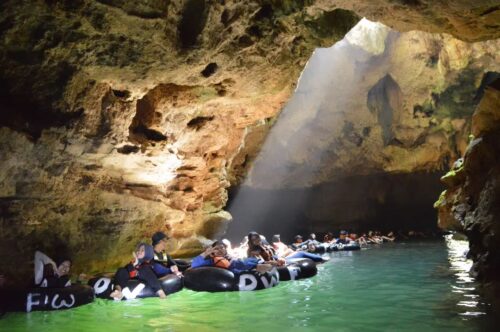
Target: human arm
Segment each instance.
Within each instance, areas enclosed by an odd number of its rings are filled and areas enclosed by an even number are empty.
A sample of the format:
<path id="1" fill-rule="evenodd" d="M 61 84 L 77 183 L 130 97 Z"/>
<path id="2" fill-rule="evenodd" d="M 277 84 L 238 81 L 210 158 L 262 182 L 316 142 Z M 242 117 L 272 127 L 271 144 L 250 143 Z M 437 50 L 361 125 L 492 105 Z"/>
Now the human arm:
<path id="1" fill-rule="evenodd" d="M 165 265 L 155 261 L 152 265 L 152 268 L 156 275 L 160 277 L 171 273 L 172 272 L 171 268 L 166 267 Z"/>
<path id="2" fill-rule="evenodd" d="M 242 259 L 235 259 L 231 260 L 231 262 L 229 268 L 233 273 L 237 274 L 241 274 L 242 272 L 250 270 L 256 268 L 259 262 L 259 259 L 251 257 L 250 258 Z"/>
<path id="3" fill-rule="evenodd" d="M 206 266 L 212 266 L 213 263 L 211 258 L 207 258 L 202 254 L 193 259 L 191 264 L 191 268 L 194 268 Z"/>
<path id="4" fill-rule="evenodd" d="M 34 277 L 35 285 L 39 285 L 42 281 L 44 277 L 44 266 L 48 264 L 52 265 L 55 272 L 56 270 L 57 272 L 57 267 L 54 261 L 46 255 L 40 251 L 36 251 L 35 253 L 34 262 Z"/>
<path id="5" fill-rule="evenodd" d="M 263 262 L 265 264 L 271 265 L 274 266 L 284 266 L 286 263 L 285 259 L 281 258 L 277 258 L 276 260 L 272 260 Z"/>
<path id="6" fill-rule="evenodd" d="M 167 266 L 171 269 L 172 273 L 176 274 L 177 276 L 181 276 L 182 274 L 182 272 L 180 272 L 176 262 L 173 260 L 171 256 L 167 254 Z"/>

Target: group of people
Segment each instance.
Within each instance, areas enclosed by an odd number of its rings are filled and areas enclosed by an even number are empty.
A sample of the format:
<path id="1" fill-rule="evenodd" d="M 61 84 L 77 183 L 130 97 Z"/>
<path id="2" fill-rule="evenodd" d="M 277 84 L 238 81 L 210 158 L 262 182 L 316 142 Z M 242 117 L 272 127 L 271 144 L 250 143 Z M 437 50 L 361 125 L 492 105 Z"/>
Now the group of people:
<path id="1" fill-rule="evenodd" d="M 229 270 L 236 274 L 251 270 L 255 270 L 261 273 L 267 272 L 278 266 L 284 266 L 295 258 L 309 258 L 317 262 L 324 261 L 328 259 L 308 252 L 290 248 L 281 242 L 278 235 L 275 235 L 273 245 L 269 244 L 263 236 L 255 232 L 250 232 L 245 239 L 244 244 L 239 249 L 244 248 L 245 254 L 239 254 L 238 250 L 232 248 L 230 242 L 226 239 L 213 242 L 204 252 L 194 258 L 191 263 L 191 269 L 207 266 L 222 268 Z M 176 262 L 166 251 L 168 236 L 162 232 L 155 232 L 151 239 L 151 244 L 142 242 L 137 245 L 131 262 L 117 270 L 114 276 L 114 288 L 109 297 L 120 301 L 124 296 L 122 290 L 126 288 L 129 279 L 137 279 L 149 287 L 161 298 L 167 298 L 158 279 L 169 274 L 174 274 L 182 278 L 182 274 Z M 63 257 L 54 260 L 40 251 L 36 251 L 34 262 L 35 269 L 34 278 L 35 287 L 63 288 L 71 286 L 70 276 L 71 258 Z"/>
<path id="2" fill-rule="evenodd" d="M 304 251 L 290 249 L 280 241 L 278 235 L 278 241 L 273 243 L 272 245 L 268 243 L 264 236 L 256 232 L 250 232 L 239 247 L 232 248 L 231 243 L 226 239 L 215 242 L 201 254 L 193 259 L 191 263 L 191 268 L 210 266 L 230 269 L 233 273 L 238 274 L 244 271 L 255 269 L 259 272 L 266 272 L 277 266 L 283 266 L 289 263 L 294 259 L 303 258 L 308 258 L 316 262 L 326 261 L 328 258 L 324 257 Z"/>
<path id="3" fill-rule="evenodd" d="M 322 262 L 329 259 L 315 253 L 319 247 L 335 244 L 340 245 L 350 245 L 355 244 L 362 246 L 372 243 L 377 244 L 394 241 L 396 239 L 393 232 L 383 235 L 378 232 L 369 232 L 360 236 L 342 230 L 336 238 L 331 232 L 325 235 L 322 242 L 318 241 L 315 234 L 311 233 L 306 241 L 301 235 L 295 236 L 294 244 L 288 245 L 283 243 L 279 234 L 273 235 L 271 243 L 262 235 L 256 232 L 250 232 L 238 247 L 233 248 L 227 239 L 215 241 L 203 252 L 192 260 L 191 269 L 208 266 L 226 269 L 238 274 L 250 270 L 255 270 L 261 273 L 268 272 L 274 268 L 292 263 L 294 259 L 308 258 L 316 262 Z M 171 273 L 182 278 L 182 274 L 176 262 L 166 251 L 168 236 L 162 232 L 155 232 L 151 239 L 151 244 L 142 242 L 137 245 L 131 262 L 117 270 L 114 277 L 114 288 L 109 297 L 120 301 L 124 296 L 122 292 L 130 279 L 137 279 L 149 287 L 161 298 L 167 298 L 158 279 Z M 42 287 L 59 288 L 71 286 L 69 273 L 71 268 L 71 258 L 63 257 L 53 260 L 42 252 L 36 251 L 34 262 L 34 279 L 36 287 Z"/>
<path id="4" fill-rule="evenodd" d="M 391 231 L 387 235 L 383 235 L 379 232 L 370 231 L 359 236 L 357 233 L 349 233 L 343 229 L 336 238 L 333 233 L 329 232 L 324 235 L 322 242 L 318 241 L 314 232 L 310 234 L 307 240 L 304 240 L 301 235 L 296 235 L 294 239 L 295 242 L 290 246 L 296 250 L 305 250 L 311 252 L 317 252 L 319 248 L 324 248 L 333 245 L 357 245 L 361 247 L 370 244 L 380 244 L 386 242 L 394 242 L 396 239 L 395 233 Z"/>

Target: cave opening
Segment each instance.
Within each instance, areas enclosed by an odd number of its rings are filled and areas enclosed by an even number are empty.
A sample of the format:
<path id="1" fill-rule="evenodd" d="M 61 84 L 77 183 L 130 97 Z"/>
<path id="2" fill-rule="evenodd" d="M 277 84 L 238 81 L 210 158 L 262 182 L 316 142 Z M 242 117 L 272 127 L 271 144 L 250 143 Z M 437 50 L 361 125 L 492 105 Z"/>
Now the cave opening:
<path id="1" fill-rule="evenodd" d="M 79 323 L 85 330 L 124 329 L 202 329 L 255 330 L 293 326 L 304 330 L 335 326 L 403 330 L 406 326 L 418 330 L 477 330 L 483 316 L 493 317 L 476 281 L 500 281 L 499 210 L 500 159 L 499 74 L 498 6 L 486 1 L 452 3 L 419 0 L 353 1 L 115 0 L 5 1 L 0 12 L 0 255 L 0 330 Z M 22 304 L 21 310 L 64 309 L 73 297 L 32 292 L 33 255 L 38 249 L 55 259 L 61 252 L 72 257 L 72 279 L 88 291 L 88 300 L 111 298 L 112 276 L 143 248 L 157 240 L 158 231 L 165 249 L 182 267 L 183 279 L 173 268 L 161 283 L 176 280 L 164 305 L 154 299 L 103 306 L 99 303 L 53 320 L 50 312 L 3 317 L 5 298 Z M 208 255 L 213 248 L 220 250 L 229 238 L 235 245 L 250 231 L 260 232 L 272 243 L 272 234 L 280 234 L 286 251 L 267 261 L 247 245 Z M 225 314 L 220 316 L 220 295 L 195 295 L 196 288 L 188 277 L 207 269 L 224 274 L 222 279 L 199 273 L 202 282 L 214 282 L 233 291 L 277 287 L 270 292 L 223 294 Z M 360 235 L 369 231 L 393 232 L 397 239 L 375 235 L 378 240 L 342 242 L 341 229 Z M 296 233 L 306 237 L 314 231 L 321 242 L 311 246 L 293 246 Z M 155 296 L 152 278 L 137 286 L 140 296 Z M 232 262 L 252 261 L 243 272 Z M 263 307 L 274 320 L 262 319 Z M 294 260 L 308 256 L 315 262 Z M 211 266 L 199 266 L 200 258 Z"/>
<path id="2" fill-rule="evenodd" d="M 473 97 L 482 93 L 484 81 L 496 77 L 484 68 L 472 65 L 457 69 L 443 68 L 443 63 L 449 55 L 443 51 L 447 46 L 447 41 L 436 35 L 413 33 L 399 33 L 380 24 L 364 19 L 342 39 L 330 48 L 316 49 L 301 75 L 295 92 L 277 119 L 244 181 L 230 189 L 227 207 L 234 219 L 228 228 L 227 237 L 238 242 L 245 233 L 255 230 L 267 235 L 280 234 L 289 242 L 298 234 L 337 232 L 344 230 L 362 234 L 374 229 L 386 233 L 392 231 L 404 236 L 413 231 L 436 236 L 443 231 L 438 228 L 437 212 L 432 206 L 446 186 L 439 180 L 462 154 L 467 143 L 471 116 L 479 100 Z M 450 122 L 460 124 L 451 129 L 444 127 Z M 412 77 L 411 70 L 419 72 L 420 78 Z M 439 71 L 448 71 L 437 78 Z"/>

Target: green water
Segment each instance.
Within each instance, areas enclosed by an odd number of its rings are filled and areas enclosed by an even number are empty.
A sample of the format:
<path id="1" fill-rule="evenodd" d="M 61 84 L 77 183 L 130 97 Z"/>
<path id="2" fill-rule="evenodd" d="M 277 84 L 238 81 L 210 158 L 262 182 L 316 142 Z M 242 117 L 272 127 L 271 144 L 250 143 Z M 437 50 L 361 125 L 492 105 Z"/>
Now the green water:
<path id="1" fill-rule="evenodd" d="M 386 244 L 357 252 L 331 254 L 331 261 L 320 266 L 317 277 L 293 282 L 284 282 L 272 289 L 253 292 L 209 293 L 198 293 L 187 290 L 174 294 L 164 301 L 154 298 L 124 302 L 101 300 L 89 305 L 65 311 L 23 314 L 8 314 L 0 320 L 0 331 L 234 331 L 279 330 L 302 331 L 484 331 L 493 329 L 492 315 L 487 314 L 489 307 L 477 294 L 474 281 L 465 272 L 471 264 L 462 257 L 467 243 L 441 240 L 421 242 Z"/>

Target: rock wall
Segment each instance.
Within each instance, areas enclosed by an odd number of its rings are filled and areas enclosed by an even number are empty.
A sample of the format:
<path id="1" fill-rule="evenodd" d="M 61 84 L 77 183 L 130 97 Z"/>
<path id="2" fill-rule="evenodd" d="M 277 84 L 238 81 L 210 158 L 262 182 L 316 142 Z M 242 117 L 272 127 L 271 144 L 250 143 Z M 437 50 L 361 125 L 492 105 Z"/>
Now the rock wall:
<path id="1" fill-rule="evenodd" d="M 0 16 L 0 102 L 2 109 L 0 120 L 0 183 L 1 211 L 0 258 L 6 262 L 6 271 L 14 267 L 12 252 L 29 257 L 36 248 L 55 253 L 64 243 L 75 260 L 76 273 L 84 269 L 88 272 L 111 269 L 127 260 L 137 240 L 147 238 L 156 230 L 161 229 L 172 234 L 171 250 L 177 256 L 196 254 L 209 239 L 216 237 L 231 218 L 223 209 L 227 200 L 226 188 L 244 173 L 278 112 L 288 98 L 305 63 L 316 46 L 329 46 L 342 37 L 359 19 L 353 12 L 338 9 L 309 13 L 306 3 L 287 2 L 187 1 L 4 1 Z M 27 263 L 19 273 L 30 272 Z"/>
<path id="2" fill-rule="evenodd" d="M 491 71 L 498 71 L 497 41 L 469 44 L 447 36 L 416 32 L 398 33 L 382 25 L 363 20 L 347 34 L 346 38 L 328 49 L 320 49 L 315 52 L 302 74 L 296 91 L 273 127 L 242 188 L 236 191 L 231 200 L 228 210 L 236 220 L 230 227 L 229 234 L 234 238 L 253 229 L 290 236 L 299 231 L 330 231 L 344 228 L 365 231 L 369 229 L 398 230 L 431 230 L 436 228 L 436 216 L 431 206 L 433 199 L 443 188 L 437 181 L 454 160 L 464 153 L 468 142 L 471 116 L 484 91 L 485 84 L 496 75 Z"/>
<path id="3" fill-rule="evenodd" d="M 241 241 L 242 235 L 256 229 L 267 236 L 280 233 L 284 242 L 291 242 L 296 234 L 307 234 L 314 232 L 321 234 L 329 232 L 337 233 L 343 229 L 360 233 L 375 230 L 386 232 L 415 230 L 429 232 L 437 232 L 436 213 L 432 206 L 435 197 L 443 190 L 443 186 L 439 181 L 442 172 L 428 173 L 378 173 L 345 177 L 341 177 L 334 181 L 322 183 L 311 187 L 281 188 L 268 189 L 242 186 L 230 191 L 227 209 L 235 219 L 230 225 L 226 236 L 232 241 Z"/>
<path id="4" fill-rule="evenodd" d="M 312 57 L 300 79 L 296 92 L 280 115 L 251 171 L 247 185 L 260 188 L 299 187 L 313 186 L 347 177 L 386 173 L 444 172 L 465 151 L 470 131 L 470 118 L 491 75 L 500 69 L 497 50 L 500 45 L 498 41 L 492 41 L 469 44 L 445 35 L 436 35 L 419 32 L 398 33 L 382 25 L 370 23 L 363 20 L 340 42 L 328 49 L 318 49 Z M 373 46 L 372 40 L 380 40 Z"/>
<path id="5" fill-rule="evenodd" d="M 469 255 L 475 261 L 472 270 L 476 276 L 485 281 L 500 281 L 500 137 L 500 116 L 498 111 L 500 107 L 500 81 L 497 75 L 497 79 L 488 85 L 480 102 L 472 118 L 472 136 L 469 144 L 462 159 L 456 162 L 453 168 L 442 180 L 449 188 L 442 193 L 435 205 L 438 209 L 440 226 L 447 229 L 453 229 L 464 232 L 469 239 L 470 245 Z"/>
<path id="6" fill-rule="evenodd" d="M 173 0 L 169 1 L 59 0 L 8 1 L 0 3 L 0 234 L 0 257 L 7 272 L 15 270 L 18 276 L 30 273 L 30 265 L 19 267 L 18 257 L 30 257 L 36 247 L 51 253 L 66 249 L 75 259 L 75 272 L 91 272 L 111 269 L 127 260 L 136 241 L 150 236 L 154 230 L 164 229 L 173 235 L 172 250 L 177 255 L 194 254 L 210 238 L 216 236 L 231 217 L 223 209 L 227 199 L 226 189 L 244 176 L 277 115 L 292 93 L 299 75 L 315 47 L 327 47 L 343 37 L 359 20 L 358 14 L 341 8 L 356 9 L 362 15 L 374 15 L 403 29 L 411 22 L 423 29 L 452 33 L 466 40 L 483 40 L 497 37 L 498 32 L 489 22 L 498 13 L 491 1 L 459 2 L 451 10 L 441 2 L 388 2 L 377 10 L 363 2 L 321 1 L 237 1 Z M 452 23 L 443 21 L 440 17 L 454 18 Z"/>

